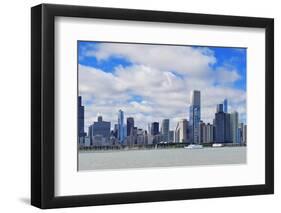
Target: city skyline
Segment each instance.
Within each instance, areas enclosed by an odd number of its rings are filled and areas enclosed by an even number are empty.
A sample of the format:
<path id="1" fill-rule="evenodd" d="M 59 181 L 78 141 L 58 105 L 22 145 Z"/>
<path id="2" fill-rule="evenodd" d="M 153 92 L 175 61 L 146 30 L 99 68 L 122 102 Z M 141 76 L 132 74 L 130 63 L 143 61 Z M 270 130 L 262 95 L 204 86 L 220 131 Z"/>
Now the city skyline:
<path id="1" fill-rule="evenodd" d="M 159 121 L 153 121 L 147 125 L 148 129 L 142 129 L 134 125 L 135 121 L 133 117 L 126 117 L 124 112 L 120 109 L 118 112 L 118 124 L 114 123 L 114 129 L 111 129 L 111 123 L 103 120 L 102 115 L 99 115 L 97 119 L 88 129 L 88 133 L 81 132 L 81 128 L 84 124 L 84 117 L 83 115 L 84 107 L 81 103 L 82 96 L 78 96 L 78 132 L 79 144 L 83 146 L 95 146 L 122 145 L 128 146 L 143 145 L 141 146 L 163 143 L 181 143 L 198 144 L 215 143 L 222 144 L 229 143 L 239 145 L 246 144 L 246 132 L 247 125 L 239 121 L 239 113 L 236 111 L 228 112 L 228 100 L 224 99 L 222 103 L 218 103 L 216 107 L 216 113 L 214 114 L 213 123 L 204 122 L 200 117 L 201 105 L 201 92 L 197 90 L 191 92 L 190 96 L 191 104 L 189 108 L 190 114 L 189 120 L 184 118 L 177 122 L 177 125 L 175 129 L 170 129 L 170 119 L 162 119 L 161 126 Z M 124 122 L 125 119 L 128 122 Z"/>
<path id="2" fill-rule="evenodd" d="M 231 48 L 209 47 L 152 45 L 113 43 L 91 42 L 78 42 L 79 54 L 78 58 L 79 90 L 79 95 L 83 96 L 83 104 L 85 107 L 85 132 L 99 114 L 102 114 L 104 119 L 111 122 L 111 129 L 114 129 L 114 124 L 118 123 L 116 113 L 121 108 L 126 114 L 125 119 L 128 117 L 133 117 L 136 126 L 146 130 L 149 122 L 157 121 L 161 123 L 163 119 L 169 118 L 170 129 L 174 130 L 179 120 L 185 118 L 189 118 L 189 108 L 191 103 L 188 99 L 190 91 L 194 89 L 200 90 L 202 95 L 201 112 L 201 119 L 208 123 L 212 123 L 213 116 L 216 111 L 216 104 L 223 101 L 225 98 L 229 100 L 228 107 L 228 111 L 238 111 L 241 122 L 246 123 L 246 49 L 240 48 Z"/>

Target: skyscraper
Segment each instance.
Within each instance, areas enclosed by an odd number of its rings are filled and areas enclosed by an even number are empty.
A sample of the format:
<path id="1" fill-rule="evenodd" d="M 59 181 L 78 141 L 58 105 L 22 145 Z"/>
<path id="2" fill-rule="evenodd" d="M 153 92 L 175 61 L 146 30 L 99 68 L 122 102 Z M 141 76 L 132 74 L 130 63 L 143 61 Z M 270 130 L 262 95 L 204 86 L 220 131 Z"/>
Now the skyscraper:
<path id="1" fill-rule="evenodd" d="M 100 115 L 98 115 L 98 119 L 97 117 L 98 122 L 102 122 L 102 116 Z"/>
<path id="2" fill-rule="evenodd" d="M 148 123 L 147 128 L 149 136 L 150 134 L 151 136 L 151 123 Z"/>
<path id="3" fill-rule="evenodd" d="M 243 129 L 243 142 L 242 140 L 243 144 L 247 144 L 247 126 L 248 125 L 244 124 Z"/>
<path id="4" fill-rule="evenodd" d="M 223 110 L 224 106 L 223 104 L 217 104 L 217 112 L 224 112 L 224 108 Z"/>
<path id="5" fill-rule="evenodd" d="M 151 135 L 153 135 L 154 136 L 159 134 L 159 123 L 157 122 L 152 122 L 151 127 Z"/>
<path id="6" fill-rule="evenodd" d="M 171 130 L 169 132 L 169 138 L 168 142 L 170 143 L 174 142 L 174 132 L 175 131 Z"/>
<path id="7" fill-rule="evenodd" d="M 115 138 L 118 138 L 118 124 L 114 124 L 113 135 Z"/>
<path id="8" fill-rule="evenodd" d="M 102 116 L 98 116 L 98 118 L 96 122 L 95 122 L 90 126 L 89 127 L 89 135 L 92 146 L 95 142 L 94 139 L 99 137 L 99 138 L 105 142 L 109 142 L 110 133 L 110 129 L 111 123 L 106 121 L 103 121 Z M 96 136 L 98 137 L 95 137 Z"/>
<path id="9" fill-rule="evenodd" d="M 118 112 L 118 139 L 121 144 L 125 143 L 124 142 L 125 136 L 124 132 L 125 134 L 124 130 L 125 132 L 124 125 L 124 112 L 120 109 Z"/>
<path id="10" fill-rule="evenodd" d="M 85 131 L 84 130 L 84 106 L 82 104 L 82 97 L 80 96 L 78 96 L 78 141 L 82 141 L 83 144 L 84 142 L 84 138 L 86 135 Z"/>
<path id="11" fill-rule="evenodd" d="M 216 141 L 214 142 L 219 143 L 224 143 L 225 139 L 225 113 L 221 111 L 217 111 L 215 114 L 215 135 Z"/>
<path id="12" fill-rule="evenodd" d="M 175 142 L 178 143 L 186 143 L 187 141 L 187 133 L 186 129 L 188 128 L 188 123 L 187 119 L 181 119 L 177 124 L 175 131 Z"/>
<path id="13" fill-rule="evenodd" d="M 201 111 L 200 107 L 201 103 L 200 91 L 194 90 L 196 91 L 192 91 L 190 97 L 190 117 L 189 121 L 190 129 L 190 142 L 195 144 L 199 144 L 200 142 L 200 125 L 201 115 Z"/>
<path id="14" fill-rule="evenodd" d="M 207 141 L 207 128 L 206 124 L 202 121 L 200 123 L 200 143 L 206 143 Z"/>
<path id="15" fill-rule="evenodd" d="M 239 120 L 238 116 L 238 112 L 234 111 L 236 112 L 232 112 L 230 116 L 230 122 L 231 134 L 231 138 L 232 142 L 236 144 L 239 143 L 238 138 L 238 120 Z"/>
<path id="16" fill-rule="evenodd" d="M 208 123 L 206 126 L 207 141 L 205 142 L 209 143 L 213 143 L 214 141 L 214 133 L 213 135 L 214 131 L 214 126 L 212 124 Z"/>
<path id="17" fill-rule="evenodd" d="M 161 129 L 161 133 L 163 137 L 163 141 L 166 142 L 170 141 L 169 140 L 169 119 L 163 119 L 162 122 Z"/>
<path id="18" fill-rule="evenodd" d="M 90 143 L 90 145 L 93 145 L 92 140 L 92 126 L 91 124 L 88 128 L 88 135 Z"/>
<path id="19" fill-rule="evenodd" d="M 99 135 L 104 137 L 105 138 L 109 138 L 110 136 L 110 126 L 111 126 L 110 122 L 104 121 L 102 120 L 102 116 L 99 116 L 97 122 L 95 122 L 91 125 L 92 127 L 92 136 Z"/>
<path id="20" fill-rule="evenodd" d="M 230 121 L 230 115 L 229 113 L 225 113 L 225 141 L 226 143 L 230 143 L 232 142 L 231 138 L 231 134 Z"/>
<path id="21" fill-rule="evenodd" d="M 220 105 L 217 105 L 217 111 L 215 114 L 215 142 L 218 143 L 230 143 L 231 141 L 231 137 L 230 118 L 230 114 L 228 113 L 223 112 L 222 104 L 218 104 Z"/>
<path id="22" fill-rule="evenodd" d="M 134 125 L 134 118 L 132 117 L 128 117 L 127 120 L 127 136 L 130 136 L 133 131 Z"/>
<path id="23" fill-rule="evenodd" d="M 223 111 L 226 113 L 228 113 L 228 103 L 227 99 L 224 99 L 223 106 Z"/>
<path id="24" fill-rule="evenodd" d="M 240 126 L 239 124 L 238 131 L 237 140 L 239 144 L 242 144 L 242 131 Z"/>
<path id="25" fill-rule="evenodd" d="M 240 143 L 242 144 L 246 144 L 247 142 L 247 125 L 242 123 L 239 124 L 240 132 Z"/>

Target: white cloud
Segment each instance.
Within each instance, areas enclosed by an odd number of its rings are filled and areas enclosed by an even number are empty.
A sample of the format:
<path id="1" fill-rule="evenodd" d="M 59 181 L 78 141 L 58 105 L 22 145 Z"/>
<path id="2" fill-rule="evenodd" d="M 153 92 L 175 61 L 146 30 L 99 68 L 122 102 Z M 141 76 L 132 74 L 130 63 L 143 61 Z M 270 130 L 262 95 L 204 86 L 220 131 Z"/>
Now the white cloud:
<path id="1" fill-rule="evenodd" d="M 208 122 L 212 122 L 216 108 L 216 104 L 221 103 L 225 97 L 230 101 L 230 109 L 235 110 L 241 113 L 241 117 L 246 118 L 246 92 L 242 90 L 236 89 L 231 86 L 234 82 L 241 78 L 235 69 L 227 67 L 221 67 L 215 70 L 211 66 L 217 61 L 212 51 L 207 48 L 197 48 L 177 46 L 141 45 L 104 43 L 99 46 L 98 51 L 88 51 L 86 55 L 96 57 L 100 60 L 108 60 L 112 56 L 125 58 L 134 65 L 124 67 L 120 65 L 111 73 L 91 67 L 79 65 L 79 92 L 83 97 L 83 102 L 86 103 L 85 121 L 86 127 L 95 120 L 98 113 L 102 114 L 105 120 L 111 121 L 112 125 L 117 122 L 117 113 L 120 108 L 125 112 L 125 117 L 131 116 L 135 118 L 136 125 L 141 128 L 147 128 L 147 123 L 155 121 L 160 121 L 165 118 L 170 118 L 171 128 L 175 127 L 177 121 L 182 118 L 188 118 L 189 114 L 189 97 L 190 91 L 196 89 L 201 91 L 201 116 L 204 121 Z M 137 101 L 134 97 L 138 97 Z"/>
<path id="2" fill-rule="evenodd" d="M 221 67 L 217 69 L 216 82 L 217 80 L 220 84 L 224 84 L 226 85 L 230 83 L 233 83 L 240 79 L 241 77 L 236 70 L 233 69 L 229 70 L 228 71 L 225 67 Z"/>
<path id="3" fill-rule="evenodd" d="M 156 45 L 147 45 L 115 43 L 103 43 L 99 45 L 97 50 L 93 51 L 89 51 L 85 54 L 88 56 L 93 56 L 100 60 L 107 60 L 112 56 L 126 58 L 134 64 L 143 65 L 161 70 L 175 70 L 182 74 L 187 74 L 200 75 L 204 74 L 208 71 L 208 67 L 216 62 L 216 58 L 214 56 L 212 51 L 206 48 L 194 48 L 187 46 L 178 46 Z"/>

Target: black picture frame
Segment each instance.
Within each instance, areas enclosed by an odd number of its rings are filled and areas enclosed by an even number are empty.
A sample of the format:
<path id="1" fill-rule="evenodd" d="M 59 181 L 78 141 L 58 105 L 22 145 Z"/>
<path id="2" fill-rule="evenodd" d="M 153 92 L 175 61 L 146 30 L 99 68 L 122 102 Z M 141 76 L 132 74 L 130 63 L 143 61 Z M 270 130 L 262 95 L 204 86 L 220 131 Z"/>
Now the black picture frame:
<path id="1" fill-rule="evenodd" d="M 31 8 L 31 204 L 42 209 L 54 208 L 99 205 L 131 203 L 163 201 L 204 198 L 216 198 L 220 197 L 270 194 L 274 193 L 274 20 L 270 18 L 264 18 L 233 16 L 200 14 L 172 12 L 108 8 L 96 7 L 74 6 L 46 4 L 42 4 Z M 235 186 L 231 186 L 208 188 L 186 189 L 121 193 L 63 196 L 57 197 L 54 195 L 55 183 L 54 147 L 55 115 L 55 75 L 54 62 L 55 58 L 54 49 L 54 21 L 57 16 L 69 17 L 92 18 L 154 22 L 191 24 L 244 27 L 257 28 L 264 28 L 266 33 L 265 64 L 266 113 L 265 144 L 265 184 L 257 185 Z"/>

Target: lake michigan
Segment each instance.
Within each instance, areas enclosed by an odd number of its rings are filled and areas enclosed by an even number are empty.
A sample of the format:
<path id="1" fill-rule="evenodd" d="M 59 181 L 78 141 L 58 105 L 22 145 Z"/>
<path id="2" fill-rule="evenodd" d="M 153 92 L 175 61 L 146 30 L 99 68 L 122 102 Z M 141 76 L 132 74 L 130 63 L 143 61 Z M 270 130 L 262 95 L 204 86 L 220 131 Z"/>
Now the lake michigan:
<path id="1" fill-rule="evenodd" d="M 78 170 L 89 170 L 122 169 L 144 168 L 159 167 L 168 167 L 191 166 L 217 165 L 230 164 L 246 164 L 247 147 L 220 147 L 218 148 L 188 149 L 181 148 L 167 149 L 136 150 L 108 151 L 94 151 L 90 152 L 82 151 L 78 152 Z"/>

